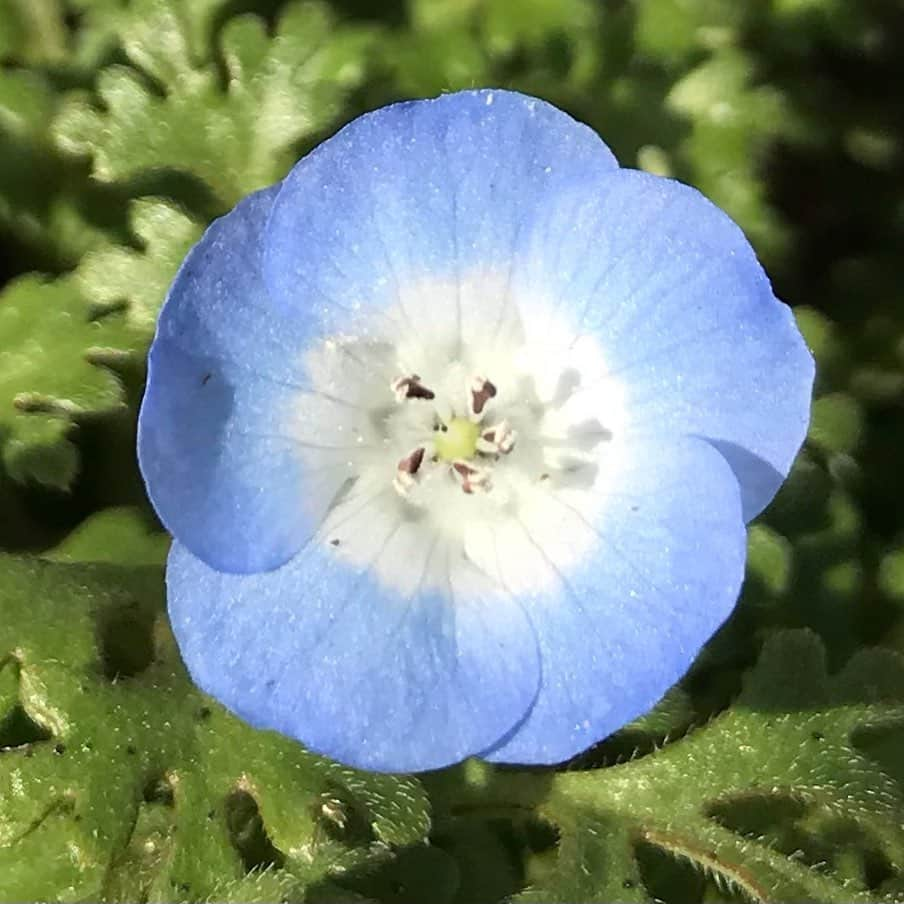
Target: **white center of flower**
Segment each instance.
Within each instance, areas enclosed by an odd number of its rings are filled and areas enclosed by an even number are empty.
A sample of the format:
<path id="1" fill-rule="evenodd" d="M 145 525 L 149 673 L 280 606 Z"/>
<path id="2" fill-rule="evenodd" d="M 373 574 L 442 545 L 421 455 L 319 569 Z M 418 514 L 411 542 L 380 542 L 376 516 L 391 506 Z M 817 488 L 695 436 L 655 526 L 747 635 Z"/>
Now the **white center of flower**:
<path id="1" fill-rule="evenodd" d="M 491 588 L 515 591 L 505 557 L 529 558 L 523 539 L 532 537 L 532 525 L 547 525 L 570 510 L 589 523 L 597 515 L 623 412 L 621 392 L 605 371 L 600 349 L 540 297 L 506 301 L 497 281 L 473 279 L 473 290 L 446 302 L 444 310 L 463 304 L 465 320 L 412 327 L 411 322 L 365 323 L 357 334 L 331 337 L 309 351 L 306 360 L 314 391 L 301 400 L 297 432 L 314 486 L 305 489 L 328 510 L 316 540 L 354 568 L 374 570 L 381 582 L 404 597 L 424 589 L 459 595 L 485 593 Z M 516 570 L 529 588 L 549 579 L 549 568 L 538 569 L 527 560 Z M 588 533 L 562 538 L 576 562 L 587 549 Z M 417 287 L 419 297 L 441 297 L 448 284 Z"/>

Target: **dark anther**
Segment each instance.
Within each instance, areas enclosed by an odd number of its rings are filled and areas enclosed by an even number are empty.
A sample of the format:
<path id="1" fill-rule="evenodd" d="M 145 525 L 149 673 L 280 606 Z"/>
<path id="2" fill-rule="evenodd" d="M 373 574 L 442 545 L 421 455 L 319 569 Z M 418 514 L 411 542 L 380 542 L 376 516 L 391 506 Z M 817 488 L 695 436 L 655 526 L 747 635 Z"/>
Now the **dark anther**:
<path id="1" fill-rule="evenodd" d="M 471 479 L 478 473 L 476 469 L 467 464 L 466 462 L 457 461 L 452 464 L 453 471 L 457 473 L 461 479 L 461 486 L 463 491 L 469 495 L 473 494 L 474 488 Z"/>
<path id="2" fill-rule="evenodd" d="M 482 379 L 478 379 L 475 383 L 471 390 L 472 408 L 473 412 L 477 415 L 482 413 L 487 401 L 496 396 L 497 392 L 495 385 L 488 380 Z"/>
<path id="3" fill-rule="evenodd" d="M 434 392 L 422 386 L 418 383 L 410 383 L 405 397 L 410 398 L 417 398 L 431 400 L 435 398 Z"/>
<path id="4" fill-rule="evenodd" d="M 210 380 L 212 375 L 211 373 L 207 373 L 203 378 L 201 382 L 201 385 L 206 385 L 209 381 Z"/>
<path id="5" fill-rule="evenodd" d="M 420 378 L 417 374 L 413 374 L 409 377 L 400 378 L 393 382 L 392 388 L 399 399 L 420 399 L 431 400 L 435 398 L 435 393 L 422 385 L 420 382 Z"/>
<path id="6" fill-rule="evenodd" d="M 417 473 L 424 459 L 425 451 L 424 447 L 419 447 L 408 456 L 400 461 L 397 468 L 401 472 L 413 475 Z"/>
<path id="7" fill-rule="evenodd" d="M 341 542 L 339 538 L 335 538 L 330 541 L 331 546 L 337 547 L 339 546 Z"/>
<path id="8" fill-rule="evenodd" d="M 487 454 L 509 454 L 514 447 L 516 435 L 507 422 L 503 420 L 482 433 L 477 446 L 478 450 Z"/>

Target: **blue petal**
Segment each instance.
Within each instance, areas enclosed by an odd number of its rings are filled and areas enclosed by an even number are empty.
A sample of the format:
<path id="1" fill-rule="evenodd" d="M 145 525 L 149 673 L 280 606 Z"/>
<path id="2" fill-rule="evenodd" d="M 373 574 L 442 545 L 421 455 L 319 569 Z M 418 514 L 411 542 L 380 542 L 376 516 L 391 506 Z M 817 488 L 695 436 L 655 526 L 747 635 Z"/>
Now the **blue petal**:
<path id="1" fill-rule="evenodd" d="M 546 223 L 532 234 L 521 250 L 522 260 L 512 291 L 530 292 L 540 285 L 578 329 L 597 336 L 611 376 L 626 388 L 627 438 L 635 439 L 664 434 L 706 437 L 725 456 L 740 482 L 745 520 L 751 520 L 769 503 L 788 472 L 806 434 L 815 366 L 788 307 L 777 300 L 746 238 L 730 218 L 693 189 L 671 180 L 625 169 L 577 192 L 563 191 L 549 211 Z"/>
<path id="2" fill-rule="evenodd" d="M 176 543 L 170 555 L 167 577 L 170 616 L 183 658 L 197 684 L 255 727 L 273 729 L 295 738 L 313 750 L 353 766 L 388 772 L 416 771 L 449 765 L 492 745 L 513 728 L 529 709 L 540 683 L 536 639 L 521 607 L 473 573 L 473 585 L 463 584 L 460 570 L 451 585 L 452 595 L 425 588 L 407 596 L 381 586 L 371 570 L 350 568 L 331 545 L 311 545 L 280 570 L 247 576 L 218 574 Z M 411 536 L 416 524 L 407 522 L 390 529 L 379 545 L 383 554 L 405 558 L 419 575 L 430 566 L 430 558 L 442 554 Z"/>
<path id="3" fill-rule="evenodd" d="M 476 272 L 503 273 L 516 301 L 540 288 L 582 330 L 598 333 L 613 372 L 629 384 L 632 426 L 637 435 L 652 431 L 705 436 L 725 455 L 740 481 L 746 520 L 765 508 L 786 475 L 806 433 L 814 366 L 788 309 L 776 300 L 750 246 L 735 223 L 695 191 L 674 181 L 618 169 L 612 155 L 593 132 L 544 102 L 505 91 L 477 91 L 387 107 L 356 120 L 302 161 L 285 181 L 269 224 L 263 275 L 275 301 L 291 310 L 307 299 L 315 333 L 354 328 L 360 311 L 383 311 L 395 330 L 424 330 L 429 323 L 459 320 L 458 331 L 467 342 L 496 315 L 490 309 L 482 323 L 460 323 L 470 311 L 456 298 L 434 295 L 404 302 L 404 287 L 424 278 L 462 280 Z"/>
<path id="4" fill-rule="evenodd" d="M 346 328 L 359 310 L 387 309 L 399 304 L 400 288 L 421 278 L 460 278 L 476 268 L 508 271 L 524 232 L 533 226 L 562 190 L 618 170 L 613 155 L 594 132 L 547 103 L 511 91 L 464 91 L 430 100 L 396 104 L 358 118 L 300 162 L 288 176 L 272 211 L 264 262 L 264 277 L 274 299 L 296 310 L 302 298 L 316 302 L 309 314 L 320 318 L 321 329 L 331 333 Z M 462 317 L 461 309 L 425 296 L 412 311 L 396 312 L 407 329 L 429 319 Z"/>
<path id="5" fill-rule="evenodd" d="M 303 321 L 274 312 L 260 280 L 259 261 L 262 228 L 279 186 L 245 198 L 229 215 L 213 223 L 185 260 L 166 299 L 149 358 L 148 386 L 140 413 L 138 450 L 141 468 L 153 504 L 168 530 L 204 561 L 224 570 L 243 572 L 277 567 L 291 557 L 317 526 L 323 511 L 347 475 L 322 470 L 309 474 L 298 451 L 304 438 L 286 428 L 290 414 L 305 391 L 300 354 L 306 340 Z"/>
<path id="6" fill-rule="evenodd" d="M 549 492 L 547 517 L 523 524 L 508 539 L 508 555 L 500 559 L 505 583 L 516 583 L 522 563 L 537 560 L 546 571 L 550 588 L 522 600 L 539 638 L 542 664 L 542 687 L 533 709 L 514 735 L 485 755 L 493 761 L 516 763 L 557 763 L 570 758 L 649 709 L 684 674 L 698 652 L 733 609 L 742 582 L 745 556 L 745 537 L 736 478 L 722 457 L 706 443 L 692 438 L 633 445 L 623 450 L 617 475 L 596 517 L 589 519 L 561 497 Z M 567 563 L 575 544 L 587 542 L 587 551 L 581 564 L 571 568 Z"/>

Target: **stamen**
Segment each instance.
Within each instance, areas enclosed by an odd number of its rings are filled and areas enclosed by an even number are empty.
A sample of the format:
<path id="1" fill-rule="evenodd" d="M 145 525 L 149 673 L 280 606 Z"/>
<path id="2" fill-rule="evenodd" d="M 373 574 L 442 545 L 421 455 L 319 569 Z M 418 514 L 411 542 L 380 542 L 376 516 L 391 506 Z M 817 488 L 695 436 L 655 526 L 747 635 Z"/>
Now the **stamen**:
<path id="1" fill-rule="evenodd" d="M 423 462 L 426 451 L 425 447 L 421 446 L 399 461 L 393 483 L 393 487 L 401 496 L 406 497 L 417 482 L 417 474 Z"/>
<path id="2" fill-rule="evenodd" d="M 515 446 L 516 433 L 504 419 L 499 423 L 482 432 L 476 443 L 477 450 L 486 454 L 509 454 Z"/>
<path id="3" fill-rule="evenodd" d="M 467 461 L 457 460 L 452 463 L 450 473 L 459 483 L 464 493 L 471 495 L 478 489 L 486 492 L 491 489 L 491 473 L 490 469 L 476 467 Z"/>
<path id="4" fill-rule="evenodd" d="M 488 401 L 497 395 L 497 387 L 486 378 L 478 376 L 471 383 L 469 395 L 469 414 L 472 420 L 479 420 Z"/>
<path id="5" fill-rule="evenodd" d="M 431 400 L 435 398 L 435 393 L 421 384 L 419 375 L 413 374 L 406 377 L 400 377 L 392 381 L 390 385 L 398 403 L 408 399 L 420 399 Z"/>

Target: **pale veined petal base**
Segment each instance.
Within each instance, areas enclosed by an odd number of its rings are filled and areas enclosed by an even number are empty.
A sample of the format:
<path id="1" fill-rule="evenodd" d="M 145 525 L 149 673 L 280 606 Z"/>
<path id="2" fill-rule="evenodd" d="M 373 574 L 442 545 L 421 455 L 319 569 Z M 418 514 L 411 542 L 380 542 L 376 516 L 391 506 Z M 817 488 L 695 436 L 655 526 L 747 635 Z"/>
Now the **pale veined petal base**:
<path id="1" fill-rule="evenodd" d="M 284 429 L 296 437 L 304 473 L 333 475 L 336 498 L 313 541 L 352 568 L 373 568 L 381 584 L 405 598 L 425 591 L 449 595 L 456 562 L 475 567 L 501 588 L 499 558 L 506 558 L 506 534 L 519 523 L 542 524 L 555 511 L 549 497 L 559 497 L 594 520 L 607 488 L 618 476 L 624 413 L 620 386 L 606 377 L 605 357 L 592 337 L 575 338 L 575 328 L 541 296 L 511 298 L 504 275 L 488 272 L 455 279 L 417 281 L 402 291 L 396 307 L 308 347 L 303 360 L 314 392 L 299 393 Z M 520 579 L 505 589 L 516 594 L 528 587 L 535 591 L 545 572 L 529 560 L 519 564 Z M 426 298 L 447 315 L 413 320 L 414 300 Z M 572 561 L 579 564 L 588 549 L 585 535 L 576 531 L 571 544 Z M 408 319 L 399 340 L 391 328 Z M 594 393 L 581 391 L 592 382 Z"/>

